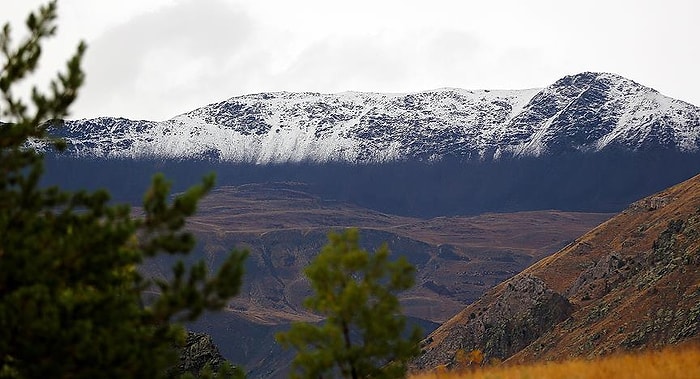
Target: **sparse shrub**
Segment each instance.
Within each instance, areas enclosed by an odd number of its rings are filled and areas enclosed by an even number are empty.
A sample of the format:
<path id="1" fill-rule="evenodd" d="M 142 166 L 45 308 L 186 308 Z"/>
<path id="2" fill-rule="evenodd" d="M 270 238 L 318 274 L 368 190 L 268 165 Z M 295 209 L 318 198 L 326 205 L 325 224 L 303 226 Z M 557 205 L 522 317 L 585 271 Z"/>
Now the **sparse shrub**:
<path id="1" fill-rule="evenodd" d="M 456 369 L 460 370 L 466 368 L 468 364 L 468 361 L 467 354 L 464 349 L 458 349 L 455 354 L 454 360 L 456 368 Z"/>
<path id="2" fill-rule="evenodd" d="M 483 352 L 479 349 L 474 349 L 469 353 L 468 358 L 468 364 L 471 366 L 481 366 L 484 361 L 484 356 Z"/>
<path id="3" fill-rule="evenodd" d="M 448 372 L 447 366 L 443 364 L 444 365 L 439 365 L 435 367 L 434 372 L 437 378 L 441 378 L 441 377 L 446 375 Z"/>
<path id="4" fill-rule="evenodd" d="M 502 364 L 503 362 L 502 360 L 497 357 L 493 357 L 488 360 L 488 364 L 491 366 L 497 366 Z"/>
<path id="5" fill-rule="evenodd" d="M 416 326 L 406 340 L 402 337 L 406 324 L 406 318 L 400 314 L 400 306 L 395 293 L 413 287 L 415 269 L 403 257 L 393 262 L 388 261 L 389 251 L 385 244 L 372 254 L 359 248 L 359 235 L 357 229 L 349 229 L 340 234 L 329 233 L 329 242 L 305 270 L 305 274 L 309 278 L 314 294 L 306 299 L 304 304 L 307 308 L 320 314 L 326 318 L 322 326 L 296 322 L 289 331 L 277 334 L 277 340 L 285 347 L 293 347 L 298 351 L 293 363 L 293 377 L 306 378 L 317 378 L 341 376 L 347 378 L 396 378 L 405 376 L 408 360 L 419 354 L 420 331 Z"/>

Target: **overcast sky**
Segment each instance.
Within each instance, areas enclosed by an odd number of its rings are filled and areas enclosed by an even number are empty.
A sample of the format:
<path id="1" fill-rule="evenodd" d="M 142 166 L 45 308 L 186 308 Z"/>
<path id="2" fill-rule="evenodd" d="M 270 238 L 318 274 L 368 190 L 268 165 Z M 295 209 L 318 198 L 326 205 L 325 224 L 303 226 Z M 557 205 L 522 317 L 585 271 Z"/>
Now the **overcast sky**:
<path id="1" fill-rule="evenodd" d="M 207 104 L 243 94 L 285 90 L 333 93 L 343 91 L 406 92 L 448 87 L 472 89 L 517 89 L 547 86 L 564 75 L 588 71 L 615 72 L 668 95 L 700 106 L 700 19 L 700 1 L 694 0 L 487 0 L 347 0 L 343 1 L 321 0 L 59 0 L 59 35 L 47 45 L 40 78 L 45 80 L 61 66 L 82 38 L 89 45 L 84 65 L 88 78 L 72 113 L 72 118 L 116 116 L 138 119 L 163 120 Z M 15 37 L 24 35 L 23 21 L 28 11 L 45 1 L 31 0 L 0 0 L 0 22 L 11 21 Z"/>

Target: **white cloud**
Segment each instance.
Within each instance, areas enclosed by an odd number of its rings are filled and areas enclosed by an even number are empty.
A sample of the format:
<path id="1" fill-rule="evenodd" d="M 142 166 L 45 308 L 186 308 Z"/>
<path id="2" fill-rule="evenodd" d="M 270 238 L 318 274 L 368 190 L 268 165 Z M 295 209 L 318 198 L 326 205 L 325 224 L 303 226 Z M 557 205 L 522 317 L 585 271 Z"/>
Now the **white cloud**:
<path id="1" fill-rule="evenodd" d="M 350 36 L 319 41 L 302 51 L 288 68 L 277 73 L 274 80 L 282 83 L 285 88 L 296 90 L 323 89 L 327 92 L 336 92 L 348 90 L 375 91 L 384 92 L 418 90 L 426 89 L 425 86 L 441 82 L 446 86 L 451 82 L 450 78 L 460 74 L 464 69 L 463 62 L 473 59 L 477 46 L 476 42 L 468 35 L 460 33 L 414 31 L 402 34 L 387 32 L 368 38 Z"/>
<path id="2" fill-rule="evenodd" d="M 221 80 L 230 65 L 248 52 L 245 45 L 249 37 L 251 25 L 245 14 L 221 1 L 211 0 L 199 0 L 179 3 L 161 9 L 157 12 L 144 13 L 130 21 L 108 29 L 98 38 L 91 43 L 91 49 L 86 61 L 87 81 L 86 86 L 77 106 L 93 115 L 105 114 L 118 115 L 125 99 L 130 102 L 130 112 L 137 117 L 170 117 L 176 106 L 194 106 L 185 100 L 191 96 L 191 92 L 214 90 L 203 86 L 215 75 L 219 86 L 227 87 Z"/>
<path id="3" fill-rule="evenodd" d="M 76 117 L 119 115 L 134 118 L 163 119 L 234 95 L 276 90 L 335 92 L 350 90 L 402 92 L 449 86 L 467 88 L 526 88 L 546 86 L 564 75 L 588 70 L 616 72 L 669 95 L 700 105 L 697 38 L 700 28 L 694 17 L 700 13 L 700 2 L 689 0 L 590 0 L 584 3 L 549 0 L 515 0 L 469 1 L 358 0 L 343 2 L 319 0 L 101 0 L 61 0 L 58 39 L 47 47 L 48 67 L 56 67 L 67 58 L 81 36 L 89 42 L 86 66 L 88 82 L 74 109 Z M 7 10 L 13 22 L 40 1 L 28 0 L 20 6 L 14 0 Z M 4 12 L 8 0 L 0 0 Z"/>

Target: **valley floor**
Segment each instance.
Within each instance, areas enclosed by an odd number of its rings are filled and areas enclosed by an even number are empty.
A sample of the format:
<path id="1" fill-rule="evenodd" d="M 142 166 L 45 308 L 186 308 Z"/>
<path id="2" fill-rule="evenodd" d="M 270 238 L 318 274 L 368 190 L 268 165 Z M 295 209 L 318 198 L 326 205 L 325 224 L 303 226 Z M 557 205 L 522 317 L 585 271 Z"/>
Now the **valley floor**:
<path id="1" fill-rule="evenodd" d="M 430 373 L 417 374 L 410 377 L 412 379 L 484 379 L 488 378 L 511 379 L 534 378 L 546 379 L 563 378 L 590 379 L 625 378 L 643 379 L 700 378 L 700 346 L 681 348 L 611 356 L 593 360 L 573 359 L 560 362 L 549 362 L 525 365 L 517 365 L 489 366 L 473 370 L 469 369 L 449 371 L 440 366 Z"/>

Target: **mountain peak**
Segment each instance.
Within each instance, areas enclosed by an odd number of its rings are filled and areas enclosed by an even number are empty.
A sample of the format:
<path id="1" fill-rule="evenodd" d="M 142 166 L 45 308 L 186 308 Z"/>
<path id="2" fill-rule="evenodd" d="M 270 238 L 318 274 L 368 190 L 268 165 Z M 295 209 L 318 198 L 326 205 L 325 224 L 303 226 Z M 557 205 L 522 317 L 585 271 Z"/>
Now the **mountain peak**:
<path id="1" fill-rule="evenodd" d="M 67 122 L 68 128 L 61 131 L 76 155 L 119 157 L 202 158 L 248 163 L 321 162 L 370 163 L 407 160 L 430 161 L 449 159 L 466 160 L 488 160 L 576 151 L 591 152 L 613 148 L 634 151 L 646 149 L 663 149 L 681 151 L 698 151 L 700 144 L 700 108 L 664 96 L 655 91 L 615 74 L 585 72 L 564 77 L 546 88 L 525 90 L 469 90 L 446 88 L 420 92 L 387 94 L 363 92 L 328 94 L 309 92 L 278 92 L 244 95 L 202 107 L 163 122 L 137 121 L 103 118 Z"/>
<path id="2" fill-rule="evenodd" d="M 556 87 L 577 86 L 584 87 L 593 85 L 596 83 L 604 83 L 613 86 L 621 85 L 633 87 L 639 87 L 651 91 L 656 91 L 653 89 L 642 85 L 630 79 L 614 73 L 604 72 L 594 72 L 588 71 L 585 72 L 574 74 L 564 76 L 551 85 L 551 87 Z"/>

